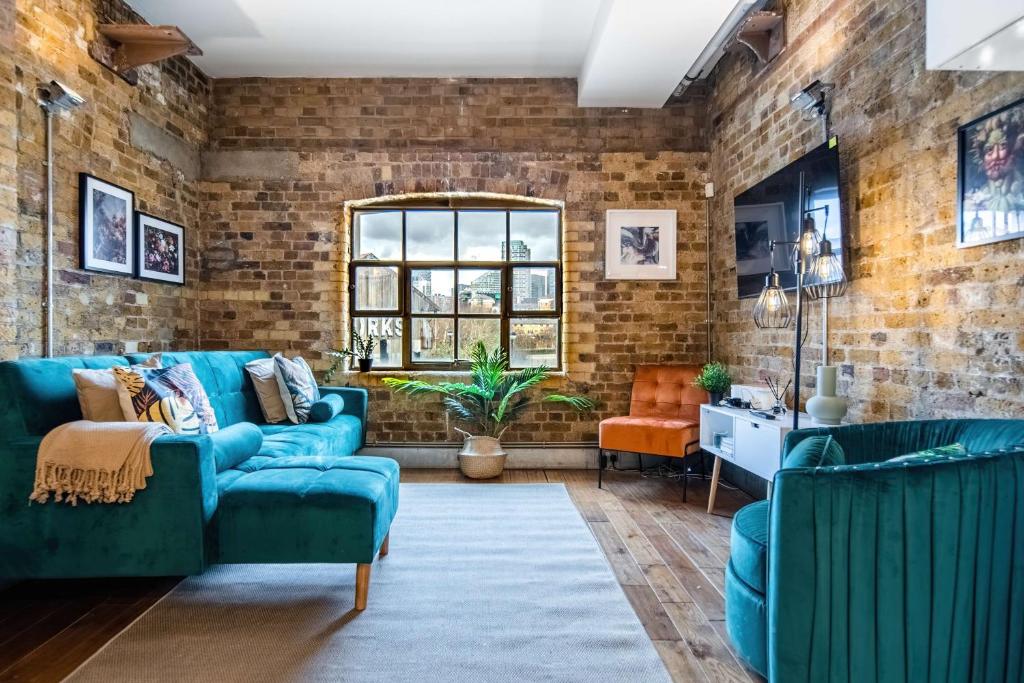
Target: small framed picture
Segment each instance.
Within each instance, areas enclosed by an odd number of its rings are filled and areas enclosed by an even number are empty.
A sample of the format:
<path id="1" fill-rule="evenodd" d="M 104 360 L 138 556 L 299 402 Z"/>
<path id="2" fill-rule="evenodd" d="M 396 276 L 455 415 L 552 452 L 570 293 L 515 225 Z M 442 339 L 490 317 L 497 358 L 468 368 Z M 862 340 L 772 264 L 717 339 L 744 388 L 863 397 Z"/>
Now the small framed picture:
<path id="1" fill-rule="evenodd" d="M 128 275 L 133 275 L 134 234 L 132 227 L 134 212 L 134 195 L 131 191 L 85 173 L 80 173 L 79 180 L 80 261 L 82 269 L 102 273 Z"/>
<path id="2" fill-rule="evenodd" d="M 185 246 L 183 226 L 163 220 L 142 212 L 137 212 L 136 231 L 138 246 L 136 260 L 136 276 L 141 279 L 182 285 L 185 280 Z"/>
<path id="3" fill-rule="evenodd" d="M 643 280 L 676 280 L 676 250 L 677 212 L 673 210 L 607 210 L 606 215 L 606 279 Z"/>
<path id="4" fill-rule="evenodd" d="M 968 247 L 1024 237 L 1024 98 L 958 128 L 958 224 L 957 247 Z"/>

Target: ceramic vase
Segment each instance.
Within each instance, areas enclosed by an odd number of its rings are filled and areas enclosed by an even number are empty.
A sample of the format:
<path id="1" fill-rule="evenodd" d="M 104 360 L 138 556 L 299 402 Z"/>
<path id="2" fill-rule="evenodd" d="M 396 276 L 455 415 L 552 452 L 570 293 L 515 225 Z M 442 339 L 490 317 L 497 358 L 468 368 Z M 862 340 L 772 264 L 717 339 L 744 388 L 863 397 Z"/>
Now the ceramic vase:
<path id="1" fill-rule="evenodd" d="M 814 423 L 824 425 L 839 425 L 847 412 L 847 404 L 844 398 L 836 396 L 836 384 L 837 370 L 836 366 L 819 366 L 817 370 L 816 383 L 816 394 L 806 402 L 806 412 L 811 415 Z"/>

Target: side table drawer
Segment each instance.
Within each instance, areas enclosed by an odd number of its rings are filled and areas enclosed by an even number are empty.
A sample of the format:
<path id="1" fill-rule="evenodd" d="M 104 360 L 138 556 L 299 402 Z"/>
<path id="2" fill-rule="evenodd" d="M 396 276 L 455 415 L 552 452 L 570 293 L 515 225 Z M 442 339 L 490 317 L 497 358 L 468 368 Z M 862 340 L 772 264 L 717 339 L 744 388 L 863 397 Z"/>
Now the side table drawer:
<path id="1" fill-rule="evenodd" d="M 737 418 L 735 441 L 736 464 L 758 476 L 770 481 L 779 467 L 781 444 L 780 432 L 778 428 L 744 420 Z"/>

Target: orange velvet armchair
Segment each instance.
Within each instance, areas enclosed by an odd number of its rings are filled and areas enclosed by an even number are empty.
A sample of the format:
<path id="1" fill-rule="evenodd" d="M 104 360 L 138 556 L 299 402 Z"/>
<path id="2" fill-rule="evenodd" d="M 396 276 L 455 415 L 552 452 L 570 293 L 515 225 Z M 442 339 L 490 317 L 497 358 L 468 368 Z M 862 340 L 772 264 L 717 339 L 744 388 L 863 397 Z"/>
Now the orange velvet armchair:
<path id="1" fill-rule="evenodd" d="M 607 463 L 606 450 L 633 452 L 641 454 L 641 471 L 642 467 L 642 454 L 683 458 L 699 451 L 700 405 L 709 401 L 708 393 L 693 386 L 693 381 L 700 371 L 700 366 L 641 366 L 636 369 L 632 389 L 629 416 L 607 418 L 599 423 L 599 469 L 598 484 L 602 486 L 603 471 Z M 684 501 L 686 491 L 684 476 Z"/>

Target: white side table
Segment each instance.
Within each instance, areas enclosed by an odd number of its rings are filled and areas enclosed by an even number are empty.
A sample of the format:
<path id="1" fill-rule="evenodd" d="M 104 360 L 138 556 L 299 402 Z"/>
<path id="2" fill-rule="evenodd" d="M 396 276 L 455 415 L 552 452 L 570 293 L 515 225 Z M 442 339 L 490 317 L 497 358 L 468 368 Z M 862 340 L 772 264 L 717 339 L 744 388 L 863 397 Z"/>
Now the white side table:
<path id="1" fill-rule="evenodd" d="M 713 511 L 717 490 L 722 458 L 768 481 L 768 495 L 771 496 L 771 481 L 776 471 L 781 468 L 782 446 L 786 436 L 793 428 L 792 413 L 778 416 L 775 421 L 755 416 L 746 409 L 707 405 L 701 405 L 700 426 L 700 448 L 715 455 L 708 505 L 708 514 Z M 716 434 L 731 438 L 734 446 L 731 452 L 716 445 Z M 823 425 L 813 424 L 811 416 L 805 413 L 799 413 L 799 428 L 818 427 Z"/>

